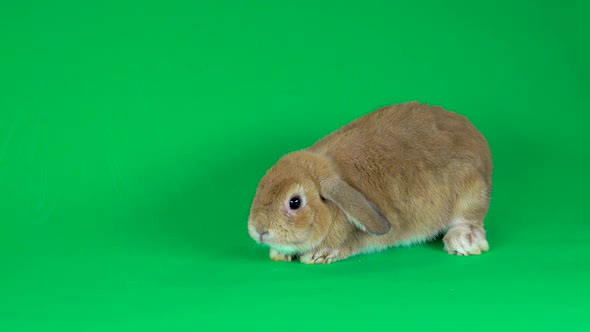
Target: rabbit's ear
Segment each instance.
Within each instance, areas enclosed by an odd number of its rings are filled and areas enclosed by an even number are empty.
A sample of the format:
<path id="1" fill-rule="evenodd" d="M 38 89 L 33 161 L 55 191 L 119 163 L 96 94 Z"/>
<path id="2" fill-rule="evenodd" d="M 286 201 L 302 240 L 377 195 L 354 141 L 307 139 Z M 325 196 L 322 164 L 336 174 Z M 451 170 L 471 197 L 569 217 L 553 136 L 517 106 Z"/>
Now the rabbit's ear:
<path id="1" fill-rule="evenodd" d="M 320 184 L 321 192 L 323 197 L 335 203 L 347 216 L 350 222 L 365 232 L 376 235 L 382 235 L 388 233 L 392 226 L 388 220 L 380 210 L 362 194 L 344 181 L 337 177 L 333 177 L 322 180 Z"/>

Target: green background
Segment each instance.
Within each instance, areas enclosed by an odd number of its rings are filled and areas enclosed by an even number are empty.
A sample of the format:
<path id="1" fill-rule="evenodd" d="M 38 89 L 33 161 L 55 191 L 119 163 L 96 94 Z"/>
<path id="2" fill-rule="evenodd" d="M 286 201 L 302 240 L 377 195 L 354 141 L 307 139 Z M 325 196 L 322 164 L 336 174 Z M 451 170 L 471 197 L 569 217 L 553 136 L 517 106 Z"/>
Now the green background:
<path id="1" fill-rule="evenodd" d="M 225 329 L 272 331 L 356 330 L 363 331 L 410 330 L 588 330 L 590 263 L 588 209 L 588 104 L 590 68 L 590 7 L 587 1 L 267 1 L 4 1 L 0 6 L 0 331 L 189 331 Z M 488 138 L 496 166 L 491 210 L 486 221 L 491 252 L 475 257 L 447 256 L 440 241 L 363 256 L 324 266 L 269 261 L 267 251 L 249 239 L 245 221 L 258 179 L 284 153 L 307 146 L 326 133 L 379 106 L 414 99 L 440 105 L 468 116 Z"/>

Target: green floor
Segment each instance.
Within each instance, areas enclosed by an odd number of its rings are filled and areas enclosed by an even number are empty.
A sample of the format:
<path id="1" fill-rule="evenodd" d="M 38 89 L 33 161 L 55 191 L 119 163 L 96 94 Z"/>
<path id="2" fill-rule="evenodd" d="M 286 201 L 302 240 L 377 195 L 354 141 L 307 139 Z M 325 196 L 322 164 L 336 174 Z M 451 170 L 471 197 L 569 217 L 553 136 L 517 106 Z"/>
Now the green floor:
<path id="1" fill-rule="evenodd" d="M 0 6 L 0 331 L 215 331 L 221 329 L 263 331 L 589 331 L 590 303 L 589 141 L 590 11 L 589 1 L 360 1 L 151 1 L 4 1 Z M 491 252 L 475 257 L 447 256 L 440 242 L 357 257 L 325 266 L 270 262 L 267 251 L 250 240 L 245 224 L 257 181 L 282 154 L 308 145 L 326 133 L 380 105 L 415 99 L 444 106 L 468 116 L 489 139 L 496 167 L 491 209 L 486 222 Z"/>

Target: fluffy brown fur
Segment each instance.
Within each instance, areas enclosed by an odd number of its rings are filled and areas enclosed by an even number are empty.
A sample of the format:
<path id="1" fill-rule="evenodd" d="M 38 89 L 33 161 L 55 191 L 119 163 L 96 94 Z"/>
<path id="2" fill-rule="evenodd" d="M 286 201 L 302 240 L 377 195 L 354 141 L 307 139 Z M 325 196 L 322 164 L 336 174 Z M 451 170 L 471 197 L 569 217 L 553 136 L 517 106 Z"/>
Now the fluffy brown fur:
<path id="1" fill-rule="evenodd" d="M 489 249 L 482 223 L 488 210 L 491 187 L 492 164 L 490 151 L 486 139 L 465 117 L 438 107 L 415 102 L 407 102 L 377 109 L 355 120 L 326 136 L 310 147 L 284 155 L 261 179 L 252 203 L 248 224 L 249 232 L 253 239 L 270 247 L 270 257 L 274 260 L 290 260 L 298 256 L 303 263 L 329 263 L 361 253 L 380 250 L 397 245 L 405 245 L 429 240 L 441 233 L 446 233 L 443 239 L 446 252 L 461 255 L 478 254 Z M 293 198 L 299 198 L 301 205 L 293 210 L 288 203 Z"/>

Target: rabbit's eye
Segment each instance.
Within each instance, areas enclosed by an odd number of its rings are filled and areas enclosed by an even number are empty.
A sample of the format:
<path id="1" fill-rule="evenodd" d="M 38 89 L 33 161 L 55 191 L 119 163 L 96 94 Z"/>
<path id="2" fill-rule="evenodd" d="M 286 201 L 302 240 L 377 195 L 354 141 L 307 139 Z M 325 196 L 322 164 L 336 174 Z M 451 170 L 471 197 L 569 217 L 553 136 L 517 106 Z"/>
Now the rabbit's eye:
<path id="1" fill-rule="evenodd" d="M 289 204 L 290 209 L 295 210 L 299 208 L 301 204 L 301 200 L 299 196 L 295 196 L 290 199 Z"/>

